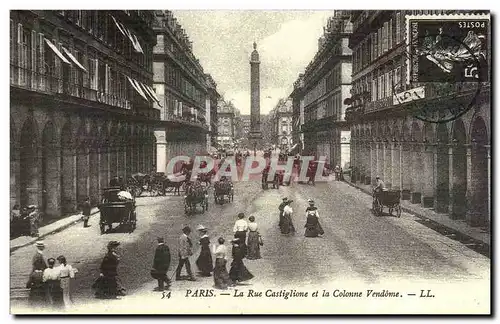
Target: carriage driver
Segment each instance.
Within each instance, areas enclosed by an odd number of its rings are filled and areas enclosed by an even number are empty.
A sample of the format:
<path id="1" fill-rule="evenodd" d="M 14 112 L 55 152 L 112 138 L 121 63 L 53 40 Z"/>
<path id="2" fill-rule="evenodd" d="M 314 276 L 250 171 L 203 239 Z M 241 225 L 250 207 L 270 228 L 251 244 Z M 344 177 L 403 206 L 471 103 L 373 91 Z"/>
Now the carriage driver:
<path id="1" fill-rule="evenodd" d="M 377 176 L 376 179 L 376 185 L 373 189 L 374 197 L 376 196 L 383 191 L 387 191 L 387 188 L 385 187 L 385 183 L 381 180 L 379 176 Z"/>

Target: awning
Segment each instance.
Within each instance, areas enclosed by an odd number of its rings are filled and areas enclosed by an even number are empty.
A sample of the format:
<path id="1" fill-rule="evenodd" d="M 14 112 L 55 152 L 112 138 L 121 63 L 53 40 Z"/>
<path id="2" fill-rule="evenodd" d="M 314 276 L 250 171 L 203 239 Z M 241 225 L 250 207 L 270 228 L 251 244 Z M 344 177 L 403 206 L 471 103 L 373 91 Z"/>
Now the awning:
<path id="1" fill-rule="evenodd" d="M 64 63 L 71 64 L 57 48 L 55 45 L 46 38 L 44 38 L 45 41 L 48 45 L 53 51 Z"/>
<path id="2" fill-rule="evenodd" d="M 76 65 L 82 70 L 86 72 L 88 71 L 78 62 L 78 61 L 71 53 L 71 52 L 64 47 L 62 47 L 63 50 L 66 54 L 73 62 Z"/>
<path id="3" fill-rule="evenodd" d="M 111 15 L 112 18 L 120 32 L 127 38 L 130 40 L 136 52 L 143 53 L 144 55 L 144 53 L 140 44 L 136 36 L 129 31 L 124 25 L 119 22 Z"/>
<path id="4" fill-rule="evenodd" d="M 143 92 L 137 84 L 135 83 L 136 81 L 127 76 L 127 78 L 130 83 L 135 90 L 147 101 L 149 101 Z"/>
<path id="5" fill-rule="evenodd" d="M 147 85 L 141 82 L 139 82 L 140 85 L 143 90 L 144 93 L 154 101 L 158 102 L 159 104 L 159 100 L 156 99 L 158 98 L 155 98 L 151 92 L 151 91 Z"/>
<path id="6" fill-rule="evenodd" d="M 159 101 L 159 99 L 156 94 L 154 89 L 148 85 L 145 84 L 145 86 L 149 91 L 153 97 L 155 101 L 156 100 L 158 103 Z"/>

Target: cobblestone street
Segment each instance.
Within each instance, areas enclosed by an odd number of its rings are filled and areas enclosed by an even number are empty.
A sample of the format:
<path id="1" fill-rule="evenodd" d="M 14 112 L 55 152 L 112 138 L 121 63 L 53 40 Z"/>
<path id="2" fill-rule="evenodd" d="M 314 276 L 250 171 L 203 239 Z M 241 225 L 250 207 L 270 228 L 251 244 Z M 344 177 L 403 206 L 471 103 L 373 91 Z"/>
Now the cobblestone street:
<path id="1" fill-rule="evenodd" d="M 177 265 L 177 242 L 182 224 L 187 224 L 194 228 L 200 223 L 208 227 L 212 244 L 219 236 L 232 237 L 232 228 L 238 212 L 255 216 L 265 243 L 262 249 L 262 260 L 245 260 L 245 264 L 255 276 L 247 285 L 235 287 L 240 290 L 294 289 L 299 285 L 311 290 L 332 287 L 353 289 L 357 287 L 391 287 L 396 290 L 406 286 L 423 289 L 425 285 L 456 284 L 464 285 L 481 283 L 486 290 L 489 273 L 489 259 L 415 221 L 413 216 L 403 213 L 400 219 L 390 216 L 376 217 L 371 212 L 371 197 L 342 182 L 317 183 L 316 186 L 293 183 L 278 189 L 261 190 L 259 181 L 235 183 L 235 202 L 214 206 L 212 194 L 208 212 L 188 216 L 184 214 L 182 197 L 177 196 L 137 198 L 138 227 L 134 233 L 112 233 L 100 235 L 98 228 L 98 216 L 92 218 L 90 228 L 85 229 L 79 224 L 46 238 L 45 257 L 65 255 L 70 263 L 80 269 L 74 284 L 75 310 L 85 305 L 84 312 L 103 310 L 114 312 L 132 307 L 139 312 L 157 312 L 159 305 L 167 303 L 161 299 L 161 293 L 153 292 L 156 282 L 149 275 L 157 236 L 164 236 L 172 251 L 171 277 Z M 103 302 L 94 299 L 91 285 L 99 273 L 99 265 L 109 240 L 120 240 L 122 258 L 118 269 L 120 278 L 129 294 L 121 300 Z M 11 258 L 11 287 L 16 288 L 25 285 L 34 248 L 29 246 L 15 251 Z M 304 238 L 305 209 L 309 197 L 316 201 L 325 235 L 319 238 Z M 278 206 L 284 196 L 293 199 L 294 221 L 297 232 L 294 236 L 281 235 L 278 226 Z M 213 279 L 199 277 L 196 282 L 182 281 L 172 283 L 172 298 L 185 298 L 186 289 L 213 289 Z M 216 307 L 212 309 L 197 299 L 190 299 L 188 304 L 194 312 L 216 312 Z M 17 300 L 12 303 L 13 311 L 23 308 L 23 302 Z M 159 308 L 163 313 L 181 312 L 181 309 Z M 199 248 L 195 248 L 192 266 L 199 252 Z M 197 241 L 196 233 L 192 233 L 193 242 Z M 440 293 L 450 294 L 449 289 Z M 249 311 L 242 304 L 242 311 Z"/>

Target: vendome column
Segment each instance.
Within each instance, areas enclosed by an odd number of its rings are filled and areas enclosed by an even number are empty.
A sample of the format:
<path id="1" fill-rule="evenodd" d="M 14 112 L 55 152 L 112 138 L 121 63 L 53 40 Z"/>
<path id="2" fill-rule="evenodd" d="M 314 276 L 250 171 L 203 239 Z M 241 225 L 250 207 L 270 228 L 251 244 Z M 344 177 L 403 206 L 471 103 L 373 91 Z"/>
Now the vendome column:
<path id="1" fill-rule="evenodd" d="M 257 51 L 257 45 L 254 41 L 253 46 L 254 49 L 251 55 L 250 64 L 250 75 L 251 97 L 251 121 L 250 126 L 249 139 L 253 146 L 254 150 L 254 157 L 256 154 L 256 149 L 261 146 L 262 135 L 260 128 L 260 63 L 259 54 Z"/>

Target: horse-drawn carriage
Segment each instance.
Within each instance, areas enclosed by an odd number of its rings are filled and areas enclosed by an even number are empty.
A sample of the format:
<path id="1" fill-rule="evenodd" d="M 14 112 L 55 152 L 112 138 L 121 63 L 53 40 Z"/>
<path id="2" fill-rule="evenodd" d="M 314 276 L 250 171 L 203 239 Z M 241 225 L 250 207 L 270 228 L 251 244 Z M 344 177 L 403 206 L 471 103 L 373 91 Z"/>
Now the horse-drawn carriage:
<path id="1" fill-rule="evenodd" d="M 141 195 L 144 191 L 148 191 L 149 187 L 148 185 L 149 183 L 149 175 L 141 173 L 136 173 L 131 175 L 127 182 L 127 187 L 131 194 L 135 197 L 140 197 Z"/>
<path id="2" fill-rule="evenodd" d="M 235 201 L 234 200 L 234 187 L 232 182 L 228 181 L 218 181 L 214 183 L 214 201 L 215 203 L 224 204 L 225 200 L 226 196 L 229 202 Z"/>
<path id="3" fill-rule="evenodd" d="M 400 200 L 401 202 L 401 192 L 398 190 L 383 190 L 378 192 L 373 191 L 373 196 L 372 209 L 377 216 L 381 216 L 383 213 L 383 208 L 386 207 L 389 209 L 389 213 L 391 216 L 393 211 L 396 211 L 396 216 L 399 218 L 401 215 L 401 209 L 402 211 Z"/>
<path id="4" fill-rule="evenodd" d="M 122 191 L 120 187 L 113 187 L 109 188 L 103 189 L 102 200 L 98 207 L 100 211 L 100 228 L 101 234 L 105 234 L 105 227 L 108 226 L 110 231 L 114 223 L 118 223 L 122 226 L 126 227 L 129 233 L 133 232 L 135 230 L 137 222 L 136 215 L 136 210 L 135 199 L 130 193 L 130 197 L 122 197 L 119 195 Z"/>
<path id="5" fill-rule="evenodd" d="M 184 198 L 184 206 L 186 214 L 193 213 L 195 212 L 197 205 L 201 206 L 203 212 L 207 211 L 209 206 L 208 201 L 208 192 L 206 187 L 197 182 L 194 183 L 189 183 L 186 187 L 186 192 Z"/>

